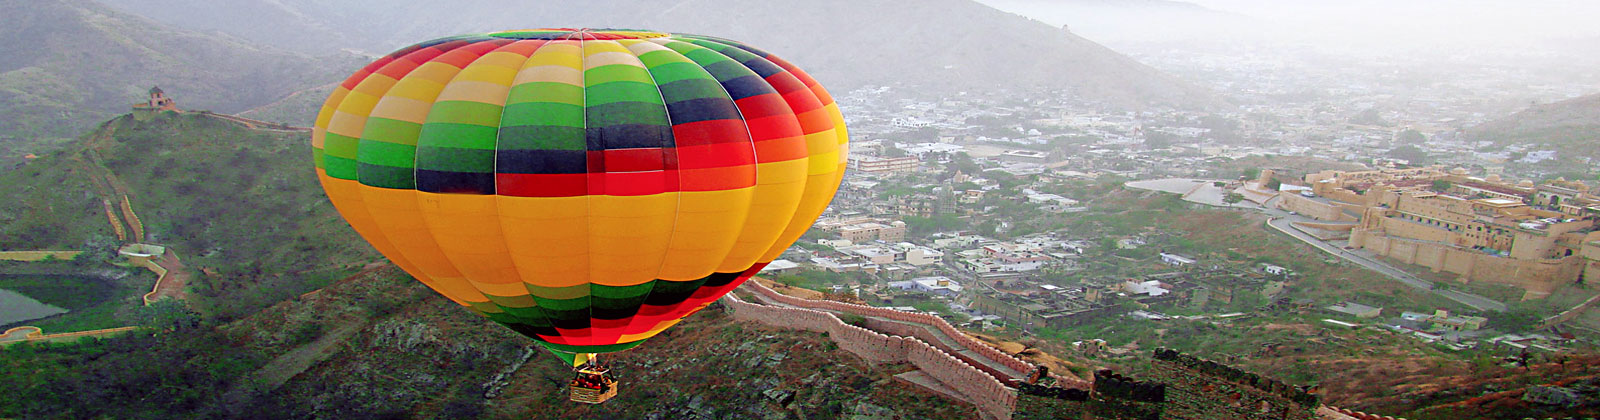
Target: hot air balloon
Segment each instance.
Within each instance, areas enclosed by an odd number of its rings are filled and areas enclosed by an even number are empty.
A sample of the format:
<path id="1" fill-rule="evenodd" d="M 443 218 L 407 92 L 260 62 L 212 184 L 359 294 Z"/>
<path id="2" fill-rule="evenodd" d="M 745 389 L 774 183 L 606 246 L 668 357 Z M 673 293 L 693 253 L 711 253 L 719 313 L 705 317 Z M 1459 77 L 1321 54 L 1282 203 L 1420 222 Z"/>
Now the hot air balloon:
<path id="1" fill-rule="evenodd" d="M 340 84 L 321 108 L 312 135 L 314 165 L 321 184 L 336 209 L 363 238 L 395 264 L 448 299 L 531 338 L 575 367 L 574 399 L 598 403 L 615 394 L 615 383 L 594 360 L 596 354 L 632 348 L 724 295 L 763 268 L 804 233 L 827 206 L 843 177 L 848 136 L 841 113 L 826 90 L 797 66 L 757 48 L 721 38 L 629 30 L 536 29 L 453 36 L 406 47 L 369 64 Z"/>

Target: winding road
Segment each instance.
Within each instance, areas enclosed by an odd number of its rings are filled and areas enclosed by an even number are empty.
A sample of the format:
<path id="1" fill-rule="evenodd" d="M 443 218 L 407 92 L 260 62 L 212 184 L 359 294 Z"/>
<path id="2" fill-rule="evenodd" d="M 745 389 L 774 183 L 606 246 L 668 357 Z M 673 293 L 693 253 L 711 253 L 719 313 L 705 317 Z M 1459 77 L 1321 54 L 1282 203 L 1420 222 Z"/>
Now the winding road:
<path id="1" fill-rule="evenodd" d="M 1262 211 L 1270 217 L 1267 223 L 1271 228 L 1307 243 L 1323 251 L 1394 279 L 1410 287 L 1432 293 L 1479 310 L 1503 312 L 1509 308 L 1504 303 L 1482 296 L 1454 290 L 1437 290 L 1432 282 L 1419 278 L 1379 260 L 1375 254 L 1362 250 L 1347 250 L 1314 237 L 1293 227 L 1293 222 L 1316 222 L 1315 220 L 1296 215 L 1280 210 L 1273 205 L 1278 198 L 1274 197 L 1266 202 Z"/>

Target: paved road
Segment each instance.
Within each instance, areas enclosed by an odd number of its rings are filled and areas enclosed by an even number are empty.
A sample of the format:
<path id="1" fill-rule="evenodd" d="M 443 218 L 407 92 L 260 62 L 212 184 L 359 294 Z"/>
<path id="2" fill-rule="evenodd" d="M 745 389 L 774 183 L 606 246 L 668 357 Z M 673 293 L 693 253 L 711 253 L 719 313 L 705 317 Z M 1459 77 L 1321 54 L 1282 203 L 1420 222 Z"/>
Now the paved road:
<path id="1" fill-rule="evenodd" d="M 1277 198 L 1267 201 L 1268 207 L 1263 211 L 1270 216 L 1268 223 L 1272 228 L 1346 260 L 1399 281 L 1408 286 L 1429 292 L 1480 310 L 1503 312 L 1507 310 L 1507 304 L 1478 295 L 1452 290 L 1433 290 L 1433 283 L 1416 277 L 1377 259 L 1375 255 L 1362 250 L 1346 250 L 1318 239 L 1306 233 L 1293 228 L 1290 223 L 1297 221 L 1315 221 L 1288 213 L 1271 206 Z"/>

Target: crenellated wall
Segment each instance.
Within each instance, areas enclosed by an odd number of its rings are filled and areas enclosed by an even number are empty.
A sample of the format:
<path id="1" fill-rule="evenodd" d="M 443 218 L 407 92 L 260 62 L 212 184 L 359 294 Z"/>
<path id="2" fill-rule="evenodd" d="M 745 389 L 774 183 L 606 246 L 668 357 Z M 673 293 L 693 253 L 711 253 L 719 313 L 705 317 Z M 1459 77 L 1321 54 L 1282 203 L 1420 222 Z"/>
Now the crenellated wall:
<path id="1" fill-rule="evenodd" d="M 1443 271 L 1458 274 L 1467 282 L 1480 281 L 1518 286 L 1527 290 L 1524 299 L 1544 298 L 1560 286 L 1576 282 L 1585 265 L 1581 256 L 1570 256 L 1558 259 L 1540 259 L 1532 260 L 1503 257 L 1469 250 L 1456 248 L 1437 243 L 1413 240 L 1389 235 L 1384 231 L 1364 228 L 1352 229 L 1349 244 L 1409 264 L 1424 266 L 1436 272 Z"/>
<path id="2" fill-rule="evenodd" d="M 1355 222 L 1356 218 L 1344 213 L 1346 207 L 1330 202 L 1323 202 L 1292 193 L 1286 192 L 1280 192 L 1277 208 L 1294 212 L 1323 221 L 1348 222 Z"/>
<path id="3" fill-rule="evenodd" d="M 734 318 L 755 321 L 771 325 L 825 333 L 843 349 L 863 358 L 870 363 L 908 362 L 956 392 L 966 401 L 974 405 L 982 418 L 1009 420 L 1016 402 L 1016 392 L 988 374 L 916 338 L 887 335 L 845 323 L 830 313 L 809 309 L 759 305 L 745 302 L 730 294 L 722 301 L 732 309 Z"/>
<path id="4" fill-rule="evenodd" d="M 946 336 L 956 341 L 961 348 L 1021 373 L 1025 374 L 1034 370 L 1034 365 L 1003 352 L 965 334 L 941 318 L 927 314 L 917 314 L 890 309 L 822 300 L 808 300 L 782 294 L 772 290 L 755 281 L 751 281 L 742 286 L 767 298 L 787 305 L 813 309 L 849 313 L 866 317 L 875 317 L 928 325 L 938 329 Z M 1086 389 L 1091 385 L 1086 381 L 1070 377 L 1058 377 L 1057 380 L 1069 387 Z"/>
<path id="5" fill-rule="evenodd" d="M 1219 363 L 1164 349 L 1156 349 L 1152 362 L 1155 368 L 1148 379 L 1166 384 L 1168 388 L 1165 410 L 1171 418 L 1233 420 L 1308 420 L 1317 418 L 1316 410 L 1320 407 L 1319 398 L 1302 387 L 1291 386 L 1280 381 L 1250 373 Z"/>
<path id="6" fill-rule="evenodd" d="M 781 327 L 824 333 L 841 348 L 871 363 L 909 363 L 955 391 L 958 398 L 975 406 L 981 418 L 1012 420 L 1058 419 L 1091 420 L 1404 420 L 1323 406 L 1312 391 L 1214 362 L 1159 348 L 1150 362 L 1155 368 L 1148 379 L 1133 379 L 1105 370 L 1096 372 L 1094 382 L 1057 377 L 1058 386 L 1002 383 L 994 373 L 954 355 L 943 343 L 936 345 L 918 335 L 941 341 L 919 326 L 868 319 L 868 329 L 845 323 L 829 311 L 903 321 L 939 329 L 951 338 L 960 338 L 962 349 L 987 350 L 983 356 L 1014 361 L 1006 367 L 1033 369 L 1031 365 L 965 336 L 938 317 L 830 301 L 812 301 L 784 295 L 751 281 L 745 287 L 764 299 L 784 306 L 748 303 L 731 294 L 722 299 L 735 318 Z"/>
<path id="7" fill-rule="evenodd" d="M 72 260 L 85 251 L 0 251 L 0 260 L 30 262 L 41 261 L 52 258 L 60 260 Z"/>

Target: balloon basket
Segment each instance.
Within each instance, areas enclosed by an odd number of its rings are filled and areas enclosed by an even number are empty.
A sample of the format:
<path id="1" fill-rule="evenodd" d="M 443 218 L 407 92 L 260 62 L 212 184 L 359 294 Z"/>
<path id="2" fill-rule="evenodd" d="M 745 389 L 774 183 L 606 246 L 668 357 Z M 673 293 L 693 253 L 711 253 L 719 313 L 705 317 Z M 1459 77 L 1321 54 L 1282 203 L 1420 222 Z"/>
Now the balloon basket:
<path id="1" fill-rule="evenodd" d="M 600 404 L 618 395 L 618 382 L 610 376 L 609 370 L 591 365 L 585 365 L 574 370 L 575 376 L 569 386 L 570 399 L 575 402 L 593 404 Z"/>

